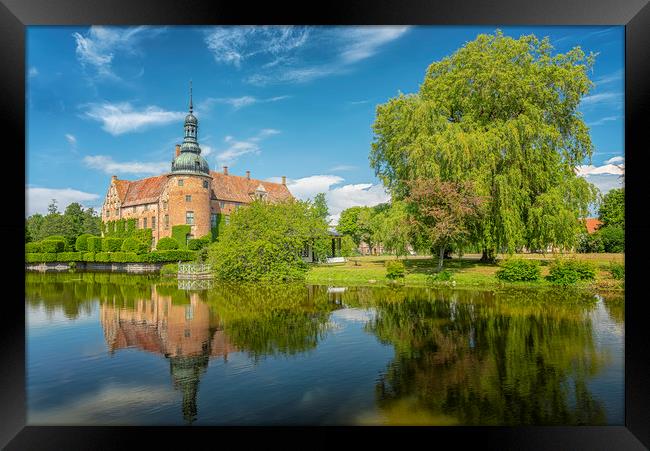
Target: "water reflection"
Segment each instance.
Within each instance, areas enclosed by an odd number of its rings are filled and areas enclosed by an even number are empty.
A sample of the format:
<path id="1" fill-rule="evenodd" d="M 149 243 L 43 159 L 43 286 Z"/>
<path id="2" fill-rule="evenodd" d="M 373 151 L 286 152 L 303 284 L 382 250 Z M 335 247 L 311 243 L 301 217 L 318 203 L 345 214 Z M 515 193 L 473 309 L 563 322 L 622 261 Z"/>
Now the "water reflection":
<path id="1" fill-rule="evenodd" d="M 292 359 L 291 372 L 281 374 L 289 383 L 282 396 L 304 398 L 298 385 L 308 392 L 337 393 L 340 398 L 324 399 L 320 411 L 315 405 L 312 422 L 342 424 L 520 425 L 525 424 L 623 424 L 623 299 L 611 296 L 596 297 L 580 291 L 487 291 L 390 287 L 336 287 L 293 285 L 213 285 L 208 289 L 198 289 L 150 276 L 82 273 L 74 274 L 26 274 L 26 303 L 50 313 L 61 311 L 69 321 L 97 313 L 108 356 L 136 350 L 168 359 L 172 386 L 182 394 L 181 410 L 184 422 L 190 423 L 220 409 L 255 418 L 263 409 L 274 409 L 278 402 L 245 396 L 250 390 L 265 389 L 271 369 L 265 362 Z M 232 378 L 226 405 L 198 404 L 201 381 L 206 379 L 211 361 L 228 363 L 230 357 L 247 360 L 253 367 L 242 383 Z M 374 341 L 386 346 L 389 353 L 374 370 L 367 371 L 359 356 L 346 360 L 357 349 L 371 349 Z M 305 413 L 289 402 L 274 414 L 290 423 L 304 421 Z M 368 402 L 343 413 L 336 406 L 351 395 Z M 352 329 L 354 323 L 360 332 L 348 341 L 335 340 L 339 329 Z M 221 390 L 222 380 L 215 380 L 201 389 L 210 392 Z M 346 370 L 347 378 L 323 368 L 337 365 Z M 57 390 L 56 382 L 42 389 Z M 344 322 L 333 328 L 333 319 Z M 372 374 L 354 378 L 351 374 Z"/>

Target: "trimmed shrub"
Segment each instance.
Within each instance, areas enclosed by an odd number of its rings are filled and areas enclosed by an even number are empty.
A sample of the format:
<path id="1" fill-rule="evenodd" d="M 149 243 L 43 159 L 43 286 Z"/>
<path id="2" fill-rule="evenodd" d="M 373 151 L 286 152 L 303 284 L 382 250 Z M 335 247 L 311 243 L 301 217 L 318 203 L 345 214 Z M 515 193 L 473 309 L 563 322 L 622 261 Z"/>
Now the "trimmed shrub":
<path id="1" fill-rule="evenodd" d="M 65 262 L 82 261 L 82 252 L 62 252 L 56 254 L 56 261 L 61 262 Z"/>
<path id="2" fill-rule="evenodd" d="M 111 262 L 122 263 L 130 263 L 139 262 L 139 255 L 134 252 L 114 252 L 110 254 Z"/>
<path id="3" fill-rule="evenodd" d="M 608 270 L 613 278 L 619 280 L 623 280 L 625 277 L 625 268 L 624 264 L 618 263 L 610 263 Z"/>
<path id="4" fill-rule="evenodd" d="M 87 251 L 92 252 L 100 252 L 102 249 L 102 243 L 103 239 L 101 237 L 93 236 L 92 236 L 87 238 Z"/>
<path id="5" fill-rule="evenodd" d="M 120 251 L 122 245 L 123 239 L 121 238 L 116 238 L 108 237 L 103 239 L 102 244 L 102 252 L 113 252 Z"/>
<path id="6" fill-rule="evenodd" d="M 87 251 L 88 249 L 88 242 L 87 244 L 88 238 L 94 236 L 91 234 L 83 234 L 79 236 L 78 236 L 75 242 L 75 247 L 77 251 Z"/>
<path id="7" fill-rule="evenodd" d="M 199 250 L 203 248 L 208 244 L 210 243 L 206 243 L 203 239 L 190 239 L 188 242 L 187 247 L 189 250 L 193 250 L 195 251 Z"/>
<path id="8" fill-rule="evenodd" d="M 555 260 L 550 266 L 549 275 L 545 278 L 556 285 L 570 285 L 582 280 L 595 280 L 596 271 L 595 266 L 591 263 L 586 261 L 572 260 Z"/>
<path id="9" fill-rule="evenodd" d="M 196 252 L 187 250 L 162 250 L 158 251 L 155 251 L 148 254 L 144 254 L 140 257 L 143 257 L 143 261 L 150 262 L 167 262 L 190 261 L 194 260 L 196 257 Z"/>
<path id="10" fill-rule="evenodd" d="M 395 280 L 399 278 L 405 278 L 405 267 L 403 262 L 399 260 L 390 260 L 386 262 L 386 277 L 391 280 Z"/>
<path id="11" fill-rule="evenodd" d="M 156 247 L 157 250 L 172 250 L 179 249 L 179 244 L 176 239 L 170 237 L 166 237 L 161 239 L 160 239 Z"/>
<path id="12" fill-rule="evenodd" d="M 41 242 L 41 248 L 43 253 L 52 253 L 63 252 L 65 247 L 64 241 L 46 240 Z"/>
<path id="13" fill-rule="evenodd" d="M 87 262 L 95 262 L 95 252 L 83 252 L 82 257 L 82 261 Z"/>
<path id="14" fill-rule="evenodd" d="M 66 241 L 65 237 L 61 235 L 53 235 L 45 238 L 41 241 Z"/>
<path id="15" fill-rule="evenodd" d="M 148 228 L 142 229 L 136 229 L 132 231 L 131 237 L 146 244 L 147 246 L 147 250 L 151 249 L 152 241 L 153 240 L 152 229 Z"/>
<path id="16" fill-rule="evenodd" d="M 431 282 L 443 282 L 449 281 L 453 279 L 453 273 L 446 269 L 436 273 L 428 276 L 428 280 Z"/>
<path id="17" fill-rule="evenodd" d="M 56 260 L 56 253 L 27 253 L 25 256 L 25 261 L 28 263 L 55 262 Z"/>
<path id="18" fill-rule="evenodd" d="M 501 264 L 501 269 L 497 270 L 496 277 L 501 281 L 509 282 L 532 281 L 537 281 L 540 277 L 540 267 L 538 261 L 516 258 L 510 258 Z"/>
<path id="19" fill-rule="evenodd" d="M 108 252 L 99 252 L 95 253 L 95 262 L 111 262 L 111 257 L 110 259 L 111 254 Z"/>
<path id="20" fill-rule="evenodd" d="M 179 246 L 179 249 L 186 249 L 187 247 L 186 239 L 187 235 L 191 233 L 191 226 L 186 224 L 182 225 L 172 226 L 172 236 L 177 242 Z"/>
<path id="21" fill-rule="evenodd" d="M 167 264 L 163 265 L 160 271 L 161 276 L 162 275 L 176 275 L 178 272 L 178 264 L 176 263 L 170 263 L 172 264 Z"/>
<path id="22" fill-rule="evenodd" d="M 42 247 L 40 242 L 30 242 L 25 244 L 25 252 L 28 253 L 38 253 L 42 252 Z"/>
<path id="23" fill-rule="evenodd" d="M 121 251 L 124 252 L 132 252 L 137 254 L 141 254 L 145 253 L 149 251 L 149 247 L 144 243 L 134 238 L 127 238 L 122 242 Z"/>
<path id="24" fill-rule="evenodd" d="M 73 248 L 75 247 L 67 243 L 64 243 L 64 252 L 72 252 L 76 249 Z"/>

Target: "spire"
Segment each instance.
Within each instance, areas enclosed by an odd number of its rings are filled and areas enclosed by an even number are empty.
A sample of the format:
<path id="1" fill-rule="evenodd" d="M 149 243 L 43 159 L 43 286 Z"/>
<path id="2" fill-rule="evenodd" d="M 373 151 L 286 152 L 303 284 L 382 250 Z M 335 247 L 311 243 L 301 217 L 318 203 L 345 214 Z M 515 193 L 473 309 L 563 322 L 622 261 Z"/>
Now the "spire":
<path id="1" fill-rule="evenodd" d="M 192 82 L 190 79 L 190 85 L 189 108 L 189 112 L 192 113 L 193 111 L 192 94 Z"/>

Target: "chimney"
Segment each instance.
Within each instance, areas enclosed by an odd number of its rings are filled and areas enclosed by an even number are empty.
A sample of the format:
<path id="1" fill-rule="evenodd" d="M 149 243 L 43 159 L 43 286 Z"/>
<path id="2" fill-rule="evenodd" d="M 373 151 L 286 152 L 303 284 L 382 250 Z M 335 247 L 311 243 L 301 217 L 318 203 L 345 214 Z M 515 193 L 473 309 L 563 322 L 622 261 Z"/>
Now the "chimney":
<path id="1" fill-rule="evenodd" d="M 282 185 L 285 185 L 286 187 L 286 176 L 282 176 Z"/>
<path id="2" fill-rule="evenodd" d="M 118 179 L 116 175 L 113 175 L 111 180 L 113 181 L 111 182 L 114 182 Z"/>
<path id="3" fill-rule="evenodd" d="M 178 157 L 180 153 L 181 146 L 177 144 L 175 147 L 175 156 Z"/>
<path id="4" fill-rule="evenodd" d="M 223 171 L 224 175 L 228 175 L 228 166 L 223 166 Z"/>
<path id="5" fill-rule="evenodd" d="M 247 170 L 246 173 L 246 178 L 250 180 L 250 170 Z"/>

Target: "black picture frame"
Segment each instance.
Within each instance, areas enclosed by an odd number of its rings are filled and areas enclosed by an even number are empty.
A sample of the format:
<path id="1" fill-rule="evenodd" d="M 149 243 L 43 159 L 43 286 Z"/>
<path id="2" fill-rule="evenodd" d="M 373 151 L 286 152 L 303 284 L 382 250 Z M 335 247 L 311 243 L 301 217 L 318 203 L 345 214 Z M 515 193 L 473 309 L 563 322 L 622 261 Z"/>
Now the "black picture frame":
<path id="1" fill-rule="evenodd" d="M 650 448 L 649 366 L 650 356 L 645 310 L 648 302 L 643 296 L 644 256 L 649 255 L 648 224 L 643 218 L 649 195 L 643 180 L 649 154 L 646 142 L 650 107 L 650 5 L 647 0 L 558 0 L 430 2 L 372 0 L 310 3 L 283 7 L 273 2 L 250 4 L 230 1 L 118 0 L 0 0 L 0 53 L 1 71 L 0 121 L 5 129 L 3 137 L 4 214 L 0 215 L 0 243 L 12 245 L 11 253 L 5 253 L 4 281 L 16 290 L 16 296 L 5 296 L 0 334 L 3 360 L 0 369 L 2 396 L 0 403 L 0 445 L 10 450 L 43 449 L 127 449 L 136 439 L 148 447 L 168 448 L 174 442 L 186 444 L 203 439 L 217 447 L 227 437 L 248 446 L 253 438 L 269 444 L 281 433 L 295 438 L 289 443 L 312 447 L 316 441 L 294 436 L 296 430 L 318 438 L 318 444 L 337 446 L 353 429 L 380 441 L 397 433 L 410 444 L 422 439 L 430 446 L 439 445 L 441 440 L 456 448 L 472 444 L 483 449 L 545 449 L 634 450 Z M 25 147 L 25 27 L 30 25 L 241 24 L 292 24 L 342 24 L 517 25 L 622 25 L 626 26 L 625 103 L 626 213 L 627 217 L 625 347 L 625 426 L 580 427 L 458 427 L 396 428 L 328 428 L 94 427 L 44 427 L 26 426 L 25 359 L 25 312 L 20 293 L 24 285 L 24 272 L 16 262 L 23 258 L 24 210 L 24 201 L 7 187 L 24 183 Z"/>

